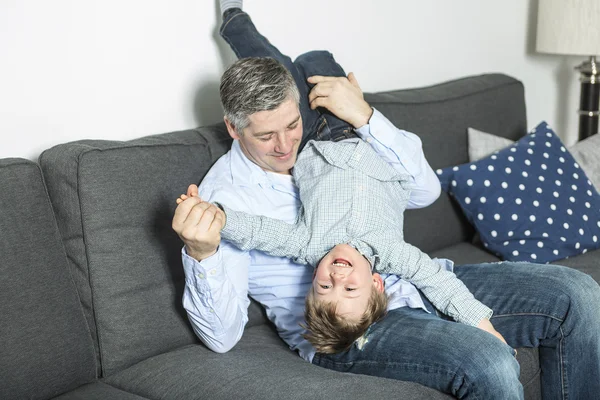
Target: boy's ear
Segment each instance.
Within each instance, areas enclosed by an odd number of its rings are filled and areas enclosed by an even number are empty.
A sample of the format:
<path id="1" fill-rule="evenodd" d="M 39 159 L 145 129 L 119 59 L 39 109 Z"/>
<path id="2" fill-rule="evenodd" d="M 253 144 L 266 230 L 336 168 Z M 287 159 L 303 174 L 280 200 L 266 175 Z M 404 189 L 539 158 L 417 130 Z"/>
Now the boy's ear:
<path id="1" fill-rule="evenodd" d="M 239 132 L 238 134 L 237 130 L 233 124 L 229 121 L 227 117 L 224 117 L 224 121 L 225 123 L 229 134 L 234 140 L 238 140 L 240 137 Z"/>
<path id="2" fill-rule="evenodd" d="M 372 277 L 373 284 L 377 291 L 378 291 L 381 293 L 383 293 L 385 288 L 382 277 L 381 276 L 379 273 L 374 273 L 373 272 Z"/>

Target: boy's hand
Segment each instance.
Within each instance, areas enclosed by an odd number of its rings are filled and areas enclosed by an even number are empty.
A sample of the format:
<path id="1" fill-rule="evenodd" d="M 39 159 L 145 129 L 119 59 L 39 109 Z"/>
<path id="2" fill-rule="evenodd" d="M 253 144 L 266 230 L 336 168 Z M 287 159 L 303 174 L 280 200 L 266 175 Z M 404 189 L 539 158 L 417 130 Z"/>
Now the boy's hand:
<path id="1" fill-rule="evenodd" d="M 312 76 L 307 79 L 309 83 L 315 84 L 308 96 L 311 108 L 323 107 L 327 109 L 337 117 L 345 121 L 358 128 L 368 123 L 373 111 L 369 104 L 364 100 L 363 93 L 353 73 L 349 73 L 347 77 L 316 76 Z"/>
<path id="2" fill-rule="evenodd" d="M 507 343 L 503 336 L 497 331 L 496 331 L 491 322 L 487 319 L 483 319 L 478 325 L 478 328 L 488 332 L 495 336 L 499 339 L 506 344 L 508 344 Z"/>
<path id="3" fill-rule="evenodd" d="M 220 232 L 225 223 L 225 214 L 221 209 L 210 203 L 203 201 L 198 195 L 198 189 L 196 185 L 190 185 L 188 189 L 187 195 L 183 194 L 176 201 L 178 205 L 173 220 L 172 227 L 185 244 L 188 255 L 200 261 L 215 254 L 220 243 L 221 238 Z"/>

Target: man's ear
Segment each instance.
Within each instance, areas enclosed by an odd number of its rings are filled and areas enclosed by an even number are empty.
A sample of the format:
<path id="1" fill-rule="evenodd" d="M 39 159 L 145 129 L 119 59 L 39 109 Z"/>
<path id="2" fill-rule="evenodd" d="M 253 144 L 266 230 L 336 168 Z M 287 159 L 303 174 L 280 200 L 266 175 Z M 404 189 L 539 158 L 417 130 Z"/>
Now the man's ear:
<path id="1" fill-rule="evenodd" d="M 234 140 L 238 140 L 240 137 L 240 136 L 237 131 L 237 130 L 233 124 L 229 121 L 227 117 L 224 117 L 224 121 L 226 125 L 229 134 Z"/>
<path id="2" fill-rule="evenodd" d="M 385 289 L 385 288 L 382 277 L 381 276 L 379 273 L 374 273 L 373 272 L 372 277 L 373 284 L 377 291 L 378 291 L 381 293 L 383 293 Z"/>

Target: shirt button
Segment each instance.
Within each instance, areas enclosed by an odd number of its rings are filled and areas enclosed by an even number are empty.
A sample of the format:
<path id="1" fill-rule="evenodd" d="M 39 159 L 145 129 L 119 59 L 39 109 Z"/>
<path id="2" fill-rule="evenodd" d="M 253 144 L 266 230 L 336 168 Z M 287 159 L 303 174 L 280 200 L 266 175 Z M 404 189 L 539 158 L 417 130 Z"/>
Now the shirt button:
<path id="1" fill-rule="evenodd" d="M 209 311 L 212 313 L 216 312 L 214 310 L 214 309 L 211 308 Z"/>
<path id="2" fill-rule="evenodd" d="M 216 270 L 214 269 L 209 271 L 210 275 L 215 275 L 216 274 Z"/>
<path id="3" fill-rule="evenodd" d="M 196 276 L 199 277 L 197 278 L 204 279 L 205 275 L 204 277 L 204 274 L 200 273 Z"/>
<path id="4" fill-rule="evenodd" d="M 366 141 L 367 143 L 371 143 L 372 141 L 372 139 L 371 138 L 367 138 Z"/>

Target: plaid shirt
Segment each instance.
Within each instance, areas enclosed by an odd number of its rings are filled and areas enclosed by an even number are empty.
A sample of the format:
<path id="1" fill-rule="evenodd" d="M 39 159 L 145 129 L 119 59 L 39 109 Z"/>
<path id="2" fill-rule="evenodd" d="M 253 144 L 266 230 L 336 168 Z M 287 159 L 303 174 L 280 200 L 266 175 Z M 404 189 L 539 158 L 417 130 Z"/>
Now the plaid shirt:
<path id="1" fill-rule="evenodd" d="M 409 198 L 410 188 L 408 176 L 400 174 L 380 157 L 370 146 L 360 139 L 349 139 L 339 142 L 311 141 L 300 154 L 293 171 L 303 205 L 295 226 L 279 220 L 238 212 L 222 206 L 228 216 L 221 236 L 243 250 L 257 249 L 272 255 L 293 258 L 296 262 L 317 265 L 322 257 L 338 244 L 345 243 L 354 247 L 369 260 L 376 271 L 382 273 L 395 274 L 410 282 L 420 289 L 436 308 L 457 321 L 475 326 L 484 318 L 489 318 L 492 313 L 490 309 L 475 299 L 463 283 L 452 273 L 431 259 L 417 248 L 403 241 L 403 215 Z"/>

